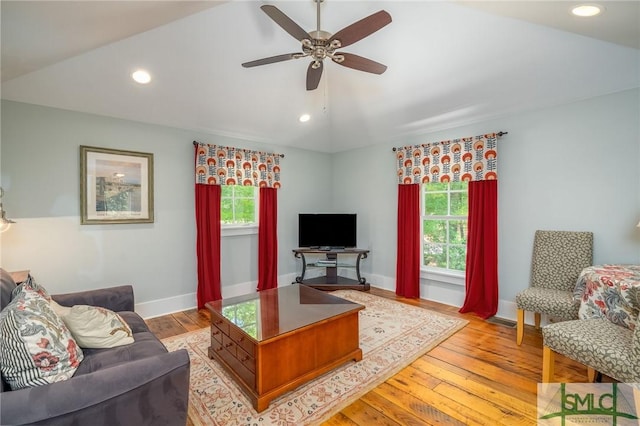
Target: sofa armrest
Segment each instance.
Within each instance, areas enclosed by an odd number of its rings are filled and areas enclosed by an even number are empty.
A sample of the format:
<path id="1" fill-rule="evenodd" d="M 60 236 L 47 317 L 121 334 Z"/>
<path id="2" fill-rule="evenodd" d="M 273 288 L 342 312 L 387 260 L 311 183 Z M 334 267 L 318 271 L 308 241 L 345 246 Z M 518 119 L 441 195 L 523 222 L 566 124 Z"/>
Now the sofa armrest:
<path id="1" fill-rule="evenodd" d="M 115 287 L 64 294 L 51 295 L 53 299 L 62 306 L 84 305 L 99 306 L 116 312 L 125 311 L 134 311 L 134 297 L 132 285 L 124 285 Z"/>
<path id="2" fill-rule="evenodd" d="M 137 425 L 152 424 L 163 418 L 163 424 L 184 424 L 187 416 L 189 377 L 189 353 L 183 349 L 128 362 L 52 384 L 13 391 L 3 392 L 0 401 L 0 424 L 43 424 L 52 425 L 73 424 L 110 425 Z"/>

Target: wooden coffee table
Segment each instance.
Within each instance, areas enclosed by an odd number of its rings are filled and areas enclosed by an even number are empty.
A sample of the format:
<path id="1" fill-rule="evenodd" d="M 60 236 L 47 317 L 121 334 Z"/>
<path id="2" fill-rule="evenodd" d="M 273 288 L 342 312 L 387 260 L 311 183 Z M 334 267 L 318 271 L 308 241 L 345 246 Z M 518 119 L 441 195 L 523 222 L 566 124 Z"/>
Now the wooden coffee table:
<path id="1" fill-rule="evenodd" d="M 359 344 L 358 313 L 364 306 L 303 285 L 295 284 L 252 294 L 206 303 L 211 315 L 211 345 L 208 351 L 209 357 L 219 362 L 234 379 L 259 413 L 267 408 L 271 400 L 350 360 L 361 361 L 362 353 Z"/>

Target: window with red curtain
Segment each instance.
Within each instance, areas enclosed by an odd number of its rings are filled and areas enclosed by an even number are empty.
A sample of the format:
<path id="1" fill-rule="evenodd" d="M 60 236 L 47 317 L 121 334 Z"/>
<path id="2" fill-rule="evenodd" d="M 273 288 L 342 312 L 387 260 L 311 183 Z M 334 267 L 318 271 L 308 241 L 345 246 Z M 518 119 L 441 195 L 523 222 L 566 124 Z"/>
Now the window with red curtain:
<path id="1" fill-rule="evenodd" d="M 259 253 L 258 278 L 259 286 L 277 286 L 277 190 L 280 186 L 280 160 L 284 155 L 194 142 L 195 154 L 196 208 L 198 289 L 197 293 L 198 307 L 202 308 L 207 301 L 221 299 L 220 264 L 220 206 L 221 194 L 220 185 L 233 185 L 261 187 L 259 229 Z"/>
<path id="2" fill-rule="evenodd" d="M 465 280 L 466 288 L 465 300 L 461 312 L 472 311 L 485 319 L 497 312 L 498 294 L 497 257 L 497 139 L 502 133 L 493 133 L 473 137 L 469 137 L 426 144 L 394 148 L 397 162 L 398 187 L 431 182 L 454 182 L 465 181 L 469 182 L 469 209 Z M 401 239 L 407 238 L 407 234 L 400 230 L 401 210 L 405 208 L 401 203 L 411 204 L 407 201 L 398 197 L 399 222 L 397 279 L 405 268 L 411 271 L 415 270 L 415 261 L 420 268 L 420 256 L 416 262 L 415 257 L 401 256 Z M 399 288 L 400 283 L 398 278 L 396 291 L 406 291 Z M 418 199 L 416 211 L 420 210 Z M 420 230 L 415 233 L 420 239 Z"/>

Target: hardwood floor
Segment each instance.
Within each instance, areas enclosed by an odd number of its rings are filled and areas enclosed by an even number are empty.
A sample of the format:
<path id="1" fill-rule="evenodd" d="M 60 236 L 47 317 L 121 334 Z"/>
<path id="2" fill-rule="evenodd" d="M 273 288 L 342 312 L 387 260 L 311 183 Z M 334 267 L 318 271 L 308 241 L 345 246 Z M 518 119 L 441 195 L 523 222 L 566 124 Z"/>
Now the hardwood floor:
<path id="1" fill-rule="evenodd" d="M 462 425 L 536 425 L 537 383 L 541 380 L 542 342 L 540 331 L 527 325 L 521 347 L 516 345 L 515 327 L 487 322 L 472 314 L 458 314 L 457 308 L 429 301 L 399 298 L 392 292 L 371 287 L 370 293 L 468 320 L 469 324 L 444 342 L 331 418 L 324 425 Z M 209 311 L 196 309 L 147 320 L 148 325 L 157 336 L 164 338 L 209 326 Z M 586 367 L 559 355 L 556 361 L 556 382 L 586 382 Z"/>

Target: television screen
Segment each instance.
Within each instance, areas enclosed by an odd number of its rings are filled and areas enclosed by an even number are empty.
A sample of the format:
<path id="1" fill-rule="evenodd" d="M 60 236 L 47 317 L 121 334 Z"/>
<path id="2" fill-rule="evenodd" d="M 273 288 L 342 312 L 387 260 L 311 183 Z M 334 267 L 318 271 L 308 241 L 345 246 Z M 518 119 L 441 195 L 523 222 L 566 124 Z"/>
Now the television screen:
<path id="1" fill-rule="evenodd" d="M 307 214 L 301 213 L 299 216 L 299 222 L 298 247 L 329 247 L 333 248 L 352 247 L 357 247 L 356 218 L 356 214 Z"/>

